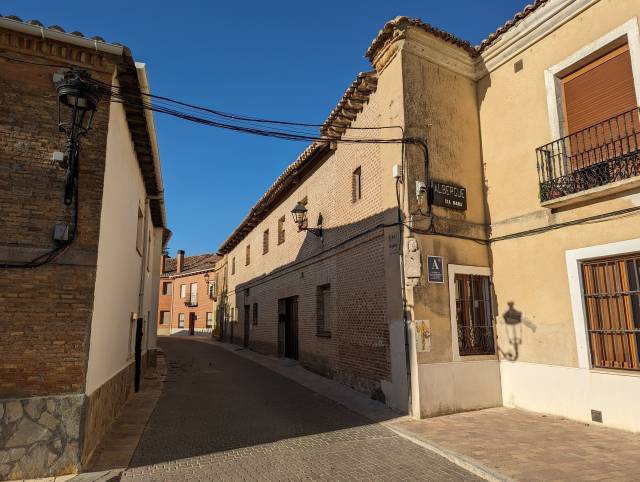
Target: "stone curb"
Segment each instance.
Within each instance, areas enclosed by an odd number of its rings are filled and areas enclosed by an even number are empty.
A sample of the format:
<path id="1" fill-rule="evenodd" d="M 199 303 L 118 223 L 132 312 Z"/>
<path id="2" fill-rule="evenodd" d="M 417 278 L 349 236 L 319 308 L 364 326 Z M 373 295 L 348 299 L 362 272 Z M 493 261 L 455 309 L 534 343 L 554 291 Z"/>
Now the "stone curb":
<path id="1" fill-rule="evenodd" d="M 297 361 L 281 359 L 260 354 L 239 346 L 214 340 L 194 337 L 195 341 L 212 344 L 258 364 L 279 374 L 367 418 L 373 422 L 379 423 L 403 438 L 445 458 L 451 462 L 477 476 L 491 482 L 514 482 L 516 481 L 484 465 L 478 461 L 441 446 L 422 436 L 396 427 L 393 423 L 410 420 L 409 416 L 403 415 L 376 401 L 369 399 L 360 393 L 333 380 L 321 376 L 304 369 Z"/>

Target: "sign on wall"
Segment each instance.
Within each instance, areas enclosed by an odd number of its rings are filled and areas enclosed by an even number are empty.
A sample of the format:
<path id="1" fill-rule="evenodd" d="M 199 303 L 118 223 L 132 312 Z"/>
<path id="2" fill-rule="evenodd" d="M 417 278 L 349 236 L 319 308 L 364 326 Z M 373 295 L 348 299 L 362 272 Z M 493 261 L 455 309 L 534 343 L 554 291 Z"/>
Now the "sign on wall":
<path id="1" fill-rule="evenodd" d="M 432 204 L 443 207 L 460 210 L 467 210 L 466 188 L 459 186 L 433 181 L 431 187 Z"/>
<path id="2" fill-rule="evenodd" d="M 427 256 L 428 272 L 428 283 L 444 283 L 443 262 L 442 256 Z"/>

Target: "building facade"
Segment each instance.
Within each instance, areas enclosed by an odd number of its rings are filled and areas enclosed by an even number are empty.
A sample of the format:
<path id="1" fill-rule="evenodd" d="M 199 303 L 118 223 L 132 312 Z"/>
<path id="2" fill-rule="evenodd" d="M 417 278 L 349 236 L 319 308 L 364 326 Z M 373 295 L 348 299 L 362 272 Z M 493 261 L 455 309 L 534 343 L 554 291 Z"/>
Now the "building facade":
<path id="1" fill-rule="evenodd" d="M 214 304 L 217 292 L 217 273 L 216 262 L 219 257 L 215 254 L 207 254 L 191 256 L 185 256 L 184 250 L 178 250 L 176 258 L 172 259 L 163 254 L 160 262 L 161 270 L 159 290 L 158 319 L 157 331 L 159 335 L 169 335 L 179 333 L 186 333 L 190 335 L 212 333 L 216 327 L 215 309 Z"/>
<path id="2" fill-rule="evenodd" d="M 640 90 L 639 4 L 631 0 L 538 0 L 476 47 L 419 20 L 399 17 L 387 23 L 366 52 L 374 71 L 359 75 L 325 123 L 321 132 L 328 140 L 314 143 L 282 174 L 220 248 L 226 264 L 226 285 L 221 296 L 224 338 L 262 352 L 299 359 L 304 366 L 348 384 L 417 418 L 504 405 L 640 432 L 640 419 L 633 406 L 639 395 L 640 301 L 640 230 L 638 226 L 640 180 L 638 98 Z M 300 202 L 308 216 L 300 231 L 290 212 Z"/>
<path id="3" fill-rule="evenodd" d="M 0 434 L 0 479 L 17 479 L 59 475 L 80 470 L 134 388 L 136 373 L 141 373 L 156 345 L 155 337 L 160 253 L 170 234 L 166 227 L 161 173 L 152 115 L 140 108 L 142 94 L 149 91 L 144 65 L 135 63 L 128 49 L 96 37 L 89 39 L 76 32 L 70 35 L 57 26 L 46 28 L 37 21 L 22 22 L 18 17 L 0 17 L 0 102 L 3 114 L 0 120 L 0 262 Z M 94 82 L 118 86 L 128 93 L 131 103 L 112 102 L 104 93 L 97 106 L 91 130 L 82 138 L 72 198 L 65 203 L 68 184 L 65 168 L 52 153 L 65 150 L 65 134 L 58 129 L 58 97 L 54 81 L 69 69 L 87 70 Z"/>

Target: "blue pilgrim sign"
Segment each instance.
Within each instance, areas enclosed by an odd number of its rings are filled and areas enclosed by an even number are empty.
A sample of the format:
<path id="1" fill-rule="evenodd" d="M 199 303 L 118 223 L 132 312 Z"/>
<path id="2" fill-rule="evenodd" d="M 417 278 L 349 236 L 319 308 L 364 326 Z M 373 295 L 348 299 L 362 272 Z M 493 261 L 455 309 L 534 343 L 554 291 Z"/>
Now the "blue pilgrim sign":
<path id="1" fill-rule="evenodd" d="M 427 256 L 428 272 L 428 282 L 433 283 L 444 283 L 443 264 L 443 260 L 442 256 Z"/>

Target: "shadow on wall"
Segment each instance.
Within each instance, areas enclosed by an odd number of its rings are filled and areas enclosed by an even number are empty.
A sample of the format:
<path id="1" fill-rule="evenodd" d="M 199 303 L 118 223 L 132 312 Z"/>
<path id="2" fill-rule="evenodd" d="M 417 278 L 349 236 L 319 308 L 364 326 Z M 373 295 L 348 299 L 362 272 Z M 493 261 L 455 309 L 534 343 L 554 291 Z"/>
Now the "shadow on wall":
<path id="1" fill-rule="evenodd" d="M 508 308 L 502 316 L 505 326 L 505 330 L 507 335 L 508 341 L 512 348 L 507 351 L 503 350 L 502 347 L 498 346 L 498 351 L 502 358 L 511 361 L 516 361 L 519 357 L 519 347 L 522 343 L 523 337 L 523 326 L 535 333 L 537 327 L 535 323 L 523 316 L 523 312 L 516 310 L 514 301 L 508 303 Z"/>
<path id="2" fill-rule="evenodd" d="M 397 298 L 401 296 L 399 279 L 390 281 L 385 270 L 385 244 L 396 243 L 396 249 L 400 249 L 396 209 L 390 209 L 356 222 L 328 228 L 324 225 L 321 238 L 307 231 L 296 232 L 292 225 L 288 223 L 284 244 L 277 245 L 273 236 L 267 254 L 263 254 L 254 247 L 251 261 L 255 264 L 255 258 L 274 256 L 277 250 L 287 250 L 291 239 L 297 236 L 305 237 L 293 261 L 235 286 L 235 322 L 224 322 L 221 339 L 265 354 L 298 359 L 305 368 L 348 385 L 380 401 L 385 401 L 381 380 L 390 381 L 389 321 L 387 317 L 387 297 L 396 295 L 387 292 L 387 286 L 397 290 Z M 323 286 L 328 286 L 330 307 L 325 310 L 330 318 L 330 330 L 323 331 L 319 324 L 317 312 L 318 291 Z M 257 326 L 253 322 L 253 303 L 258 303 L 259 318 Z M 316 215 L 310 215 L 309 228 L 316 228 Z M 242 276 L 242 270 L 248 268 L 238 262 L 237 275 Z M 239 253 L 244 253 L 244 245 L 241 241 Z M 223 293 L 221 299 L 228 299 L 228 293 Z M 323 214 L 326 226 L 328 216 Z M 397 234 L 390 239 L 391 232 Z M 401 319 L 400 311 L 396 318 Z"/>

